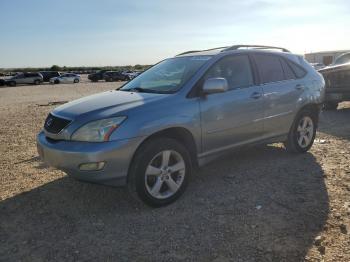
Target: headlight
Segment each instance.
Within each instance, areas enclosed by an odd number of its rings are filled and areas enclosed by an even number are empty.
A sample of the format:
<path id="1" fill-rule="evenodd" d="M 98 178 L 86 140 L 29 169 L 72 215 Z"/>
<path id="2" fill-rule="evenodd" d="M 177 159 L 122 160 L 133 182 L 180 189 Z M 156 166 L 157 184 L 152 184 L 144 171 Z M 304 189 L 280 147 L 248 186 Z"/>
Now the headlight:
<path id="1" fill-rule="evenodd" d="M 104 119 L 91 122 L 88 123 L 79 128 L 78 130 L 74 132 L 71 138 L 72 140 L 77 141 L 97 142 L 101 142 L 108 141 L 110 137 L 114 130 L 116 130 L 119 126 L 126 118 L 127 117 L 114 117 L 112 118 Z"/>

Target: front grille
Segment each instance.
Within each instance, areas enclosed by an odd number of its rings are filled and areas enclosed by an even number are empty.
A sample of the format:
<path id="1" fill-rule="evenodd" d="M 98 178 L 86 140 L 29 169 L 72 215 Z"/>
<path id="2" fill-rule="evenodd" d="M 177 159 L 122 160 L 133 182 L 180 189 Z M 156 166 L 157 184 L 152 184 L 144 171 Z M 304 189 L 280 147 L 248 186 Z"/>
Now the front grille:
<path id="1" fill-rule="evenodd" d="M 72 121 L 61 118 L 55 116 L 51 114 L 49 114 L 45 121 L 44 127 L 46 131 L 55 134 L 57 134 L 71 122 Z"/>

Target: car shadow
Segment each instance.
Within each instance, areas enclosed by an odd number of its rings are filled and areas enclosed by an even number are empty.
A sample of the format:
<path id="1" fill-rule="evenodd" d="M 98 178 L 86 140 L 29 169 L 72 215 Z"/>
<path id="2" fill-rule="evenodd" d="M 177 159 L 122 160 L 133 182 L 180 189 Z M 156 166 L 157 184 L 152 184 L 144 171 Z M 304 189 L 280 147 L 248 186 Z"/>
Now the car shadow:
<path id="1" fill-rule="evenodd" d="M 301 261 L 312 246 L 315 237 L 323 230 L 329 210 L 328 196 L 323 177 L 323 170 L 311 153 L 295 155 L 287 153 L 281 146 L 259 146 L 235 152 L 196 171 L 184 195 L 173 204 L 162 208 L 152 209 L 133 199 L 124 188 L 114 188 L 81 182 L 65 177 L 0 202 L 0 257 L 5 261 L 16 261 L 20 260 L 33 261 L 53 260 L 62 261 L 110 261 L 179 261 L 183 260 L 210 261 L 214 259 L 241 261 Z"/>
<path id="2" fill-rule="evenodd" d="M 348 107 L 346 108 L 341 108 L 337 110 L 323 111 L 320 116 L 319 131 L 330 135 L 345 139 L 350 140 L 350 108 Z"/>

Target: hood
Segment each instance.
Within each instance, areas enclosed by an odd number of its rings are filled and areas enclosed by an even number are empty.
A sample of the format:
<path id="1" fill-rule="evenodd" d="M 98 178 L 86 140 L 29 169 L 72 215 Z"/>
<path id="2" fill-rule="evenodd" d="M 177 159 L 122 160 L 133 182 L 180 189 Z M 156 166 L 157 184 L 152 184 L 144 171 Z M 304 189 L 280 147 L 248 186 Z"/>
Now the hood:
<path id="1" fill-rule="evenodd" d="M 350 63 L 344 63 L 346 64 L 335 65 L 331 65 L 326 67 L 319 70 L 317 71 L 321 73 L 326 73 L 331 72 L 343 70 L 350 70 Z"/>
<path id="2" fill-rule="evenodd" d="M 110 116 L 114 114 L 118 114 L 119 112 L 146 104 L 152 102 L 160 100 L 169 95 L 167 94 L 141 93 L 135 92 L 119 91 L 113 90 L 89 96 L 72 101 L 62 105 L 54 109 L 52 113 L 58 116 L 65 118 L 74 119 L 78 117 L 94 114 L 98 117 L 99 116 Z"/>

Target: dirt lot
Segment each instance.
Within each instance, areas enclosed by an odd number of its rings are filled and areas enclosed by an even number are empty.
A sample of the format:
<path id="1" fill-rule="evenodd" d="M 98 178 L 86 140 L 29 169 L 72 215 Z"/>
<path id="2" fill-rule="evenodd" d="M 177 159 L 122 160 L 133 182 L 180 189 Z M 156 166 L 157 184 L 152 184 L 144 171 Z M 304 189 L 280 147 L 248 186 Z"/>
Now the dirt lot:
<path id="1" fill-rule="evenodd" d="M 37 157 L 35 137 L 39 131 L 48 112 L 54 108 L 49 102 L 65 101 L 105 90 L 116 88 L 119 84 L 115 83 L 84 83 L 76 85 L 62 85 L 22 86 L 0 89 L 0 261 L 226 261 L 350 261 L 350 104 L 342 104 L 338 111 L 323 112 L 316 143 L 310 152 L 302 155 L 287 154 L 281 145 L 260 146 L 239 151 L 205 167 L 196 173 L 182 198 L 170 206 L 159 209 L 152 209 L 142 205 L 132 199 L 125 189 L 107 187 L 75 181 L 59 171 L 46 168 Z"/>

